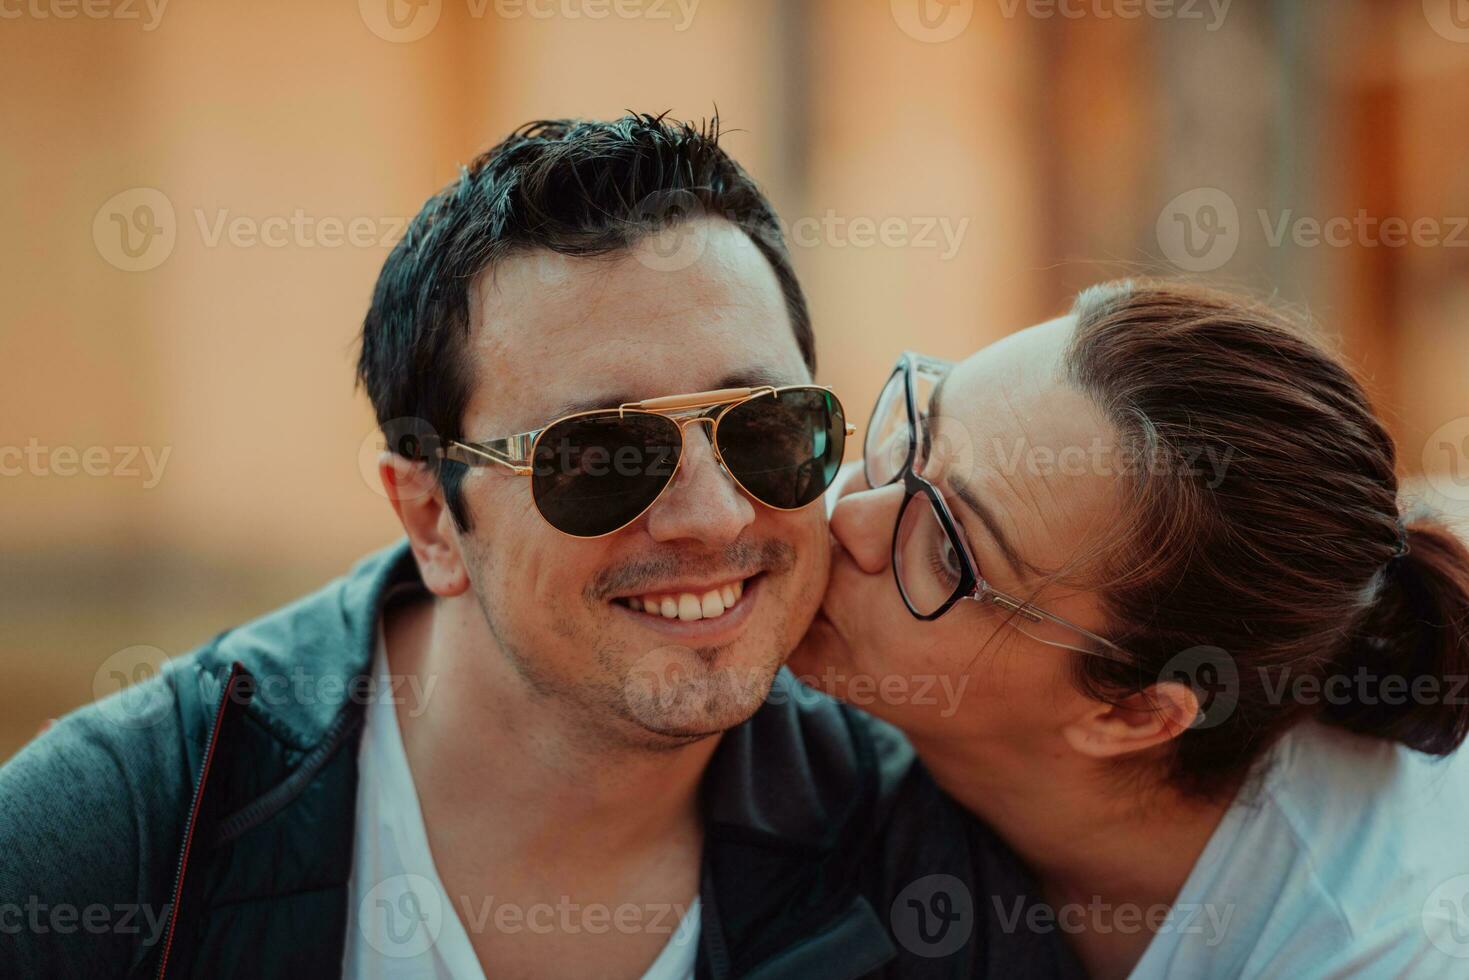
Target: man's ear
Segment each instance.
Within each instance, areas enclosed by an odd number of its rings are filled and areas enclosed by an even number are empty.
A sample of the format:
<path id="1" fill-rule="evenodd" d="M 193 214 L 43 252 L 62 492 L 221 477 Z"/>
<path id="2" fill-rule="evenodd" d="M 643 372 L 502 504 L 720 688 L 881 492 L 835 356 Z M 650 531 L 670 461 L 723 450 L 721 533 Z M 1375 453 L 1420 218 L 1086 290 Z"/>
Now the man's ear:
<path id="1" fill-rule="evenodd" d="M 444 499 L 442 488 L 427 465 L 392 452 L 382 452 L 378 458 L 379 474 L 385 492 L 406 532 L 422 578 L 427 588 L 436 595 L 449 598 L 462 594 L 468 587 L 469 581 L 452 515 Z"/>
<path id="2" fill-rule="evenodd" d="M 1124 698 L 1114 704 L 1095 705 L 1083 716 L 1067 724 L 1061 731 L 1068 742 L 1077 752 L 1099 759 L 1116 757 L 1144 750 L 1171 740 L 1187 730 L 1199 715 L 1200 705 L 1196 694 L 1188 685 L 1176 682 L 1163 682 Z"/>

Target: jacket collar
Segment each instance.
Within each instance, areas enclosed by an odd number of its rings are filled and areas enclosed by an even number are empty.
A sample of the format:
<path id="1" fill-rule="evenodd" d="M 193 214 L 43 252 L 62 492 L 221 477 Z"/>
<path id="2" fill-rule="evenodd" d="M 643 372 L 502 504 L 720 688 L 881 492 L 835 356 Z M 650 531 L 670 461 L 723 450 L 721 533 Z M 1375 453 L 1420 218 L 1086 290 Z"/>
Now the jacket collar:
<path id="1" fill-rule="evenodd" d="M 767 701 L 750 719 L 725 734 L 701 785 L 707 835 L 701 896 L 706 904 L 699 973 L 701 980 L 724 980 L 729 976 L 850 978 L 865 975 L 893 957 L 894 947 L 880 918 L 852 883 L 891 790 L 906 772 L 913 753 L 899 734 L 806 689 L 782 669 Z M 247 832 L 302 792 L 314 769 L 335 757 L 352 773 L 330 805 L 350 808 L 355 785 L 355 752 L 364 702 L 383 604 L 397 588 L 423 588 L 409 547 L 402 541 L 363 559 L 344 577 L 282 610 L 223 636 L 201 656 L 202 677 L 248 676 L 252 693 L 242 701 L 250 718 L 302 761 L 257 799 L 240 800 L 237 787 L 223 789 L 209 809 L 233 808 L 229 815 L 214 821 L 213 838 L 221 844 Z M 344 888 L 351 848 L 341 848 L 332 873 Z M 224 702 L 209 697 L 195 702 L 195 711 Z M 244 782 L 259 787 L 260 771 Z M 339 748 L 354 753 L 343 761 Z"/>

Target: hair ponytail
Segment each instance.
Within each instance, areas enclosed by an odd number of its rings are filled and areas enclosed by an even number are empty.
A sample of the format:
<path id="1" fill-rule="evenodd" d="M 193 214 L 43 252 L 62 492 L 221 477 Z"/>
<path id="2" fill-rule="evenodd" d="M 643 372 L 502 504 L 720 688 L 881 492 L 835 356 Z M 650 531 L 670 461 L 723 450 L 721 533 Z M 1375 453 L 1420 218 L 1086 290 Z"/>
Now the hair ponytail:
<path id="1" fill-rule="evenodd" d="M 1350 699 L 1327 702 L 1321 719 L 1352 731 L 1396 741 L 1433 756 L 1452 753 L 1469 733 L 1469 549 L 1442 523 L 1420 520 L 1406 526 L 1406 552 L 1386 564 L 1377 600 L 1352 638 L 1348 652 L 1338 663 L 1336 673 L 1351 675 L 1346 688 L 1355 695 Z"/>
<path id="2" fill-rule="evenodd" d="M 1119 519 L 1098 546 L 1089 571 L 1106 614 L 1106 633 L 1135 655 L 1134 665 L 1088 656 L 1073 661 L 1079 690 L 1109 701 L 1175 676 L 1181 655 L 1204 649 L 1223 654 L 1208 688 L 1207 720 L 1172 739 L 1166 773 L 1175 788 L 1206 798 L 1222 798 L 1245 777 L 1274 741 L 1306 717 L 1437 755 L 1452 753 L 1469 733 L 1469 551 L 1444 524 L 1427 518 L 1400 523 L 1397 447 L 1350 370 L 1318 340 L 1312 328 L 1278 307 L 1178 282 L 1126 281 L 1089 288 L 1075 302 L 1076 327 L 1065 361 L 1067 379 L 1095 402 L 1116 429 L 1120 445 L 1142 447 L 1149 465 L 1128 468 L 1118 483 Z M 1199 460 L 1226 461 L 1207 472 Z"/>

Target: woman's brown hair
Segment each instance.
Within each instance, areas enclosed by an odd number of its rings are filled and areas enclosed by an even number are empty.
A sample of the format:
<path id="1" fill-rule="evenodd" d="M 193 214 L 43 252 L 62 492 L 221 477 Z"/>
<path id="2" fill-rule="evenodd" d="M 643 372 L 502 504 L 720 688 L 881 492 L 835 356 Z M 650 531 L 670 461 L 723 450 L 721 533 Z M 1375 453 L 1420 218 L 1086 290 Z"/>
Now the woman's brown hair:
<path id="1" fill-rule="evenodd" d="M 1075 302 L 1076 332 L 1065 359 L 1069 380 L 1093 398 L 1115 425 L 1130 462 L 1119 500 L 1123 520 L 1095 567 L 1112 638 L 1142 661 L 1132 668 L 1094 657 L 1077 658 L 1078 683 L 1106 700 L 1166 679 L 1174 666 L 1206 666 L 1221 689 L 1202 721 L 1173 740 L 1169 780 L 1187 792 L 1208 797 L 1230 791 L 1274 740 L 1306 716 L 1441 756 L 1460 746 L 1469 724 L 1469 551 L 1449 529 L 1432 517 L 1400 515 L 1395 446 L 1351 372 L 1301 325 L 1272 305 L 1186 284 L 1158 281 L 1123 281 L 1086 289 Z"/>

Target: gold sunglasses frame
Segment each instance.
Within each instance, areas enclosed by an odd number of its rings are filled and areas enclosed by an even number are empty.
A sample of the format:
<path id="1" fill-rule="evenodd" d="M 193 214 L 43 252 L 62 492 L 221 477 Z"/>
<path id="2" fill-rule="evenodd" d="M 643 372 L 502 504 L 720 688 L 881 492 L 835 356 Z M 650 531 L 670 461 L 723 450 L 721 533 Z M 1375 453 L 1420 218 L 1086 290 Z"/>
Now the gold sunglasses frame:
<path id="1" fill-rule="evenodd" d="M 719 467 L 744 494 L 760 505 L 777 511 L 790 512 L 801 510 L 820 500 L 825 491 L 810 502 L 793 508 L 778 507 L 762 500 L 746 487 L 728 466 L 720 450 L 717 436 L 719 423 L 731 410 L 756 398 L 771 395 L 778 399 L 782 392 L 819 390 L 831 396 L 846 420 L 845 405 L 828 385 L 791 385 L 730 388 L 652 398 L 611 407 L 574 413 L 553 419 L 540 428 L 497 439 L 478 442 L 449 441 L 436 451 L 439 457 L 476 468 L 499 466 L 511 471 L 513 475 L 529 477 L 534 473 L 531 465 L 543 434 L 562 423 L 584 417 L 616 414 L 620 419 L 629 414 L 650 415 L 671 420 L 679 432 L 679 452 L 672 471 L 654 499 L 628 521 L 609 531 L 596 535 L 576 535 L 558 528 L 548 520 L 537 502 L 537 512 L 548 525 L 564 535 L 582 540 L 593 540 L 617 533 L 637 522 L 659 501 L 676 479 L 685 455 L 685 430 L 688 425 L 708 423 L 709 442 Z M 856 435 L 857 427 L 848 420 L 844 423 L 844 439 Z"/>

